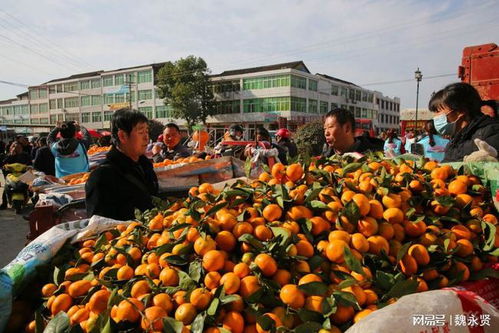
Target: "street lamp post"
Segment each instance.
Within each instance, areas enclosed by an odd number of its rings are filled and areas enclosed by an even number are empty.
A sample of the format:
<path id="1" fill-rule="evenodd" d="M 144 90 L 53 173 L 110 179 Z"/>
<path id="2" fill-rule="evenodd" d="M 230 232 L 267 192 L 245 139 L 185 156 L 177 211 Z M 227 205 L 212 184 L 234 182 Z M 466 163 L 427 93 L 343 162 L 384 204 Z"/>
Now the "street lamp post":
<path id="1" fill-rule="evenodd" d="M 419 91 L 419 84 L 422 79 L 423 76 L 421 72 L 418 67 L 416 71 L 415 72 L 415 78 L 417 82 L 417 88 L 416 101 L 415 120 L 415 129 L 419 128 L 418 127 L 418 109 Z"/>

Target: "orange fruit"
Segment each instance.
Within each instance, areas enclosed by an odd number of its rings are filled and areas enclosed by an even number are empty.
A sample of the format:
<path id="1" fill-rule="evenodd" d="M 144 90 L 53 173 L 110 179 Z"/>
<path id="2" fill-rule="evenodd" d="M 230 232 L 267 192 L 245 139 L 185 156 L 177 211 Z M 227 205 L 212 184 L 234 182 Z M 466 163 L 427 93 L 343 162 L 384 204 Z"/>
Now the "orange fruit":
<path id="1" fill-rule="evenodd" d="M 282 209 L 276 204 L 270 204 L 265 207 L 262 212 L 262 216 L 268 221 L 270 222 L 278 220 L 282 215 Z"/>
<path id="2" fill-rule="evenodd" d="M 205 275 L 204 282 L 205 286 L 210 290 L 215 289 L 219 286 L 219 281 L 220 283 L 221 276 L 218 272 L 214 271 L 215 272 L 209 272 Z"/>
<path id="3" fill-rule="evenodd" d="M 190 303 L 185 303 L 183 304 L 182 304 L 176 309 L 175 314 L 175 319 L 181 321 L 185 325 L 187 325 L 191 323 L 194 319 L 197 314 L 196 308 Z"/>
<path id="4" fill-rule="evenodd" d="M 221 277 L 220 284 L 224 286 L 225 293 L 228 294 L 233 294 L 237 292 L 239 290 L 240 286 L 240 279 L 235 273 L 231 272 L 225 274 Z"/>
<path id="5" fill-rule="evenodd" d="M 355 312 L 352 306 L 350 306 L 338 305 L 336 312 L 331 316 L 333 323 L 338 324 L 342 324 L 352 319 L 354 315 Z"/>
<path id="6" fill-rule="evenodd" d="M 231 311 L 227 313 L 226 313 L 222 321 L 223 328 L 227 329 L 228 330 L 233 333 L 243 333 L 244 329 L 244 326 L 245 322 L 243 316 L 239 313 L 235 311 Z"/>
<path id="7" fill-rule="evenodd" d="M 418 265 L 428 265 L 430 261 L 430 257 L 426 247 L 420 244 L 414 244 L 409 247 L 409 248 L 407 253 L 415 259 Z"/>
<path id="8" fill-rule="evenodd" d="M 254 262 L 260 269 L 265 276 L 271 276 L 275 274 L 277 270 L 277 264 L 274 258 L 273 259 L 270 255 L 264 253 L 257 255 L 254 260 Z"/>
<path id="9" fill-rule="evenodd" d="M 366 195 L 362 194 L 355 194 L 354 196 L 353 194 L 352 200 L 356 203 L 359 208 L 359 211 L 362 217 L 368 215 L 371 206 L 369 200 Z"/>
<path id="10" fill-rule="evenodd" d="M 351 239 L 351 235 L 347 232 L 343 230 L 334 230 L 329 233 L 328 238 L 329 242 L 331 242 L 333 240 L 342 240 L 347 243 L 350 243 Z"/>
<path id="11" fill-rule="evenodd" d="M 411 255 L 407 254 L 405 254 L 399 262 L 399 265 L 401 270 L 405 275 L 410 276 L 416 274 L 418 267 L 417 261 Z"/>
<path id="12" fill-rule="evenodd" d="M 247 298 L 254 293 L 261 289 L 261 287 L 256 276 L 250 275 L 241 279 L 240 288 L 240 294 L 243 298 Z"/>
<path id="13" fill-rule="evenodd" d="M 377 200 L 373 200 L 375 199 L 369 201 L 370 207 L 369 213 L 368 215 L 376 219 L 381 219 L 383 216 L 383 211 L 384 209 L 382 203 Z"/>
<path id="14" fill-rule="evenodd" d="M 367 238 L 367 240 L 369 244 L 369 252 L 378 255 L 380 254 L 383 249 L 387 255 L 389 252 L 389 248 L 390 250 L 389 244 L 387 240 L 381 236 L 377 235 L 375 235 Z"/>
<path id="15" fill-rule="evenodd" d="M 106 289 L 102 290 L 100 290 L 94 293 L 90 298 L 87 304 L 89 310 L 97 314 L 99 314 L 107 309 L 107 304 L 110 296 L 110 292 Z"/>
<path id="16" fill-rule="evenodd" d="M 158 293 L 160 294 L 156 294 L 153 298 L 153 302 L 154 306 L 158 306 L 164 309 L 167 314 L 171 312 L 172 311 L 174 306 L 172 301 L 170 295 L 169 295 L 165 293 Z"/>
<path id="17" fill-rule="evenodd" d="M 305 303 L 305 297 L 303 292 L 299 289 L 297 285 L 292 284 L 288 284 L 283 286 L 280 291 L 279 296 L 282 302 L 294 309 L 299 309 L 303 307 Z"/>
<path id="18" fill-rule="evenodd" d="M 365 218 L 361 219 L 357 222 L 357 230 L 366 237 L 369 237 L 375 235 L 378 231 L 379 225 L 378 227 L 378 223 L 375 218 L 369 217 L 363 217 Z"/>
<path id="19" fill-rule="evenodd" d="M 461 257 L 466 257 L 472 255 L 474 250 L 473 248 L 473 244 L 468 239 L 462 238 L 464 239 L 459 239 L 455 242 L 457 242 L 457 255 Z"/>
<path id="20" fill-rule="evenodd" d="M 360 233 L 356 233 L 352 235 L 351 240 L 351 246 L 356 250 L 362 253 L 367 252 L 369 249 L 369 244 L 365 236 Z"/>
<path id="21" fill-rule="evenodd" d="M 194 243 L 194 250 L 197 254 L 202 256 L 207 252 L 211 250 L 215 250 L 216 246 L 216 242 L 210 237 L 212 236 L 208 236 L 205 238 L 201 237 L 197 238 L 195 242 Z"/>
<path id="22" fill-rule="evenodd" d="M 159 278 L 163 286 L 177 286 L 179 282 L 179 278 L 178 273 L 175 269 L 169 268 L 165 268 L 159 273 Z"/>
<path id="23" fill-rule="evenodd" d="M 246 263 L 242 262 L 240 262 L 234 266 L 233 271 L 237 277 L 241 278 L 240 279 L 250 274 L 251 272 L 249 267 Z"/>
<path id="24" fill-rule="evenodd" d="M 448 188 L 450 194 L 455 195 L 463 194 L 467 192 L 467 184 L 463 182 L 460 180 L 454 180 L 449 183 Z"/>
<path id="25" fill-rule="evenodd" d="M 344 255 L 345 247 L 348 247 L 348 243 L 342 240 L 336 239 L 332 239 L 329 243 L 326 248 L 326 255 L 329 260 L 336 263 L 342 263 L 344 260 Z"/>
<path id="26" fill-rule="evenodd" d="M 44 297 L 48 297 L 52 296 L 54 292 L 58 289 L 57 285 L 56 285 L 52 283 L 47 283 L 49 284 L 45 284 L 42 288 L 42 294 Z"/>
<path id="27" fill-rule="evenodd" d="M 322 307 L 324 299 L 324 297 L 320 296 L 308 296 L 305 301 L 305 306 L 304 304 L 305 309 L 312 311 L 319 312 L 317 313 L 322 313 Z"/>
<path id="28" fill-rule="evenodd" d="M 163 331 L 163 323 L 162 319 L 167 316 L 166 311 L 162 308 L 158 306 L 152 306 L 145 309 L 143 317 L 141 321 L 141 328 L 147 331 Z"/>
<path id="29" fill-rule="evenodd" d="M 50 306 L 50 308 L 52 315 L 55 315 L 62 311 L 65 312 L 70 308 L 73 302 L 73 301 L 70 295 L 65 293 L 63 293 L 56 296 L 55 297 L 52 302 Z"/>
<path id="30" fill-rule="evenodd" d="M 229 252 L 233 250 L 235 246 L 237 241 L 233 234 L 229 231 L 224 230 L 224 231 L 219 232 L 215 238 L 218 247 L 222 250 Z"/>
<path id="31" fill-rule="evenodd" d="M 312 223 L 312 227 L 311 231 L 312 235 L 316 236 L 323 232 L 328 231 L 330 228 L 330 223 L 321 217 L 315 216 L 310 219 L 311 225 Z"/>
<path id="32" fill-rule="evenodd" d="M 353 322 L 356 323 L 367 316 L 374 311 L 370 309 L 364 309 L 356 313 L 354 317 Z"/>
<path id="33" fill-rule="evenodd" d="M 225 259 L 223 255 L 220 251 L 216 250 L 210 250 L 204 254 L 202 261 L 202 265 L 205 270 L 210 271 L 215 271 L 219 270 L 223 268 L 225 263 Z"/>
<path id="34" fill-rule="evenodd" d="M 280 285 L 281 287 L 287 284 L 291 281 L 291 273 L 288 271 L 284 269 L 278 269 L 276 273 L 273 275 L 272 279 Z"/>
<path id="35" fill-rule="evenodd" d="M 128 298 L 123 300 L 118 304 L 118 308 L 116 313 L 116 317 L 117 321 L 122 321 L 137 322 L 140 317 L 140 312 L 143 312 L 144 306 L 142 302 L 135 298 Z"/>
<path id="36" fill-rule="evenodd" d="M 317 275 L 312 273 L 311 274 L 307 274 L 301 278 L 300 279 L 298 282 L 298 285 L 307 284 L 307 283 L 316 282 L 322 282 L 322 278 Z"/>
<path id="37" fill-rule="evenodd" d="M 120 267 L 117 272 L 117 279 L 120 280 L 128 280 L 132 278 L 134 276 L 134 272 L 133 268 L 127 265 Z"/>
<path id="38" fill-rule="evenodd" d="M 385 210 L 383 214 L 383 218 L 387 221 L 392 224 L 398 223 L 402 223 L 404 219 L 404 215 L 403 211 L 399 208 L 389 208 Z"/>
<path id="39" fill-rule="evenodd" d="M 139 297 L 148 293 L 152 290 L 151 289 L 147 281 L 145 280 L 138 280 L 140 281 L 136 281 L 133 285 L 130 293 L 133 298 L 139 298 Z"/>
<path id="40" fill-rule="evenodd" d="M 293 206 L 287 211 L 287 215 L 288 219 L 296 221 L 297 220 L 301 218 L 305 218 L 309 219 L 313 217 L 313 214 L 311 210 L 304 206 Z"/>
<path id="41" fill-rule="evenodd" d="M 282 179 L 286 172 L 286 167 L 281 163 L 275 163 L 272 167 L 271 171 L 271 175 L 279 181 Z"/>
<path id="42" fill-rule="evenodd" d="M 273 236 L 273 234 L 271 229 L 265 225 L 257 225 L 254 229 L 254 234 L 256 238 L 262 241 L 266 241 L 271 239 Z"/>
<path id="43" fill-rule="evenodd" d="M 400 196 L 401 195 L 391 193 L 382 197 L 382 201 L 383 205 L 387 208 L 398 208 L 401 206 L 402 200 Z"/>
<path id="44" fill-rule="evenodd" d="M 79 280 L 72 283 L 71 284 L 68 288 L 68 294 L 73 298 L 79 297 L 84 295 L 89 291 L 92 286 L 90 281 L 86 280 Z"/>
<path id="45" fill-rule="evenodd" d="M 223 214 L 217 215 L 218 223 L 220 227 L 224 230 L 228 230 L 231 231 L 237 223 L 237 218 L 233 215 L 229 213 L 225 213 Z"/>
<path id="46" fill-rule="evenodd" d="M 206 289 L 202 288 L 198 288 L 193 290 L 190 296 L 190 304 L 191 304 L 198 310 L 203 310 L 207 308 L 210 303 L 212 298 L 212 294 Z"/>
<path id="47" fill-rule="evenodd" d="M 456 235 L 457 239 L 468 239 L 468 241 L 471 237 L 471 233 L 469 229 L 466 226 L 462 225 L 456 225 L 451 228 L 451 232 L 455 235 Z"/>

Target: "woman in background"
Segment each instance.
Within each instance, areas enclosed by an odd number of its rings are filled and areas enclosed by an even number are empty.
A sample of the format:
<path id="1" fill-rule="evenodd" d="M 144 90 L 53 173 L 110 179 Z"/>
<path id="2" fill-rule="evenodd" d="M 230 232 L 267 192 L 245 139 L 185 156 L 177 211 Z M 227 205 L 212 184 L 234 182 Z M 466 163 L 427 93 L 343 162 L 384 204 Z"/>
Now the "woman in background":
<path id="1" fill-rule="evenodd" d="M 449 140 L 444 138 L 438 134 L 434 126 L 433 120 L 430 120 L 425 123 L 426 136 L 417 142 L 423 146 L 424 156 L 429 158 L 441 162 L 444 158 L 446 145 L 449 143 Z"/>

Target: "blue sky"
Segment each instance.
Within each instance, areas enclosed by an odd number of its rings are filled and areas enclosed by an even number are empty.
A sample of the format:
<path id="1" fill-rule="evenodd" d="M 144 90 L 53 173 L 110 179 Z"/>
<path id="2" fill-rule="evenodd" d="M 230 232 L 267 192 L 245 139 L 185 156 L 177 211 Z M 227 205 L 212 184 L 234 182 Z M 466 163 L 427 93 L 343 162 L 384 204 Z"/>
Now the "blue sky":
<path id="1" fill-rule="evenodd" d="M 203 57 L 214 74 L 224 70 L 251 67 L 298 60 L 303 60 L 311 72 L 328 74 L 401 99 L 402 108 L 414 107 L 416 86 L 414 71 L 419 66 L 424 75 L 421 84 L 420 105 L 426 106 L 430 94 L 457 79 L 457 75 L 431 79 L 427 77 L 445 74 L 455 74 L 460 63 L 463 47 L 492 42 L 499 43 L 498 0 L 474 1 L 435 1 L 299 0 L 206 1 L 200 0 L 156 0 L 144 1 L 114 0 L 41 0 L 37 1 L 3 0 L 0 9 L 0 80 L 32 85 L 73 74 L 102 69 L 106 70 L 149 63 L 173 60 L 192 54 Z M 21 87 L 0 84 L 0 99 L 10 98 L 26 90 Z M 404 80 L 408 82 L 389 83 Z"/>

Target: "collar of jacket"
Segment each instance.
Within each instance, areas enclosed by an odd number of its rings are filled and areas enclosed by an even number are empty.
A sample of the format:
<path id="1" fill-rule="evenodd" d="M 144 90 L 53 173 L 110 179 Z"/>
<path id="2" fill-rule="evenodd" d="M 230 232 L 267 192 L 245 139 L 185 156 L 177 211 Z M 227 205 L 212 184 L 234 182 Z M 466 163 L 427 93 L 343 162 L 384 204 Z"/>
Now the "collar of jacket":
<path id="1" fill-rule="evenodd" d="M 494 122 L 494 119 L 488 116 L 482 114 L 477 117 L 473 118 L 469 124 L 464 128 L 456 134 L 456 136 L 451 139 L 450 145 L 454 145 L 462 140 L 470 139 L 477 130 L 489 124 Z"/>
<path id="2" fill-rule="evenodd" d="M 143 164 L 148 162 L 148 158 L 143 155 L 140 156 L 138 161 L 136 162 L 134 161 L 130 158 L 120 151 L 113 145 L 111 149 L 107 154 L 106 157 L 108 160 L 122 169 L 127 169 L 130 167 L 142 166 Z"/>

